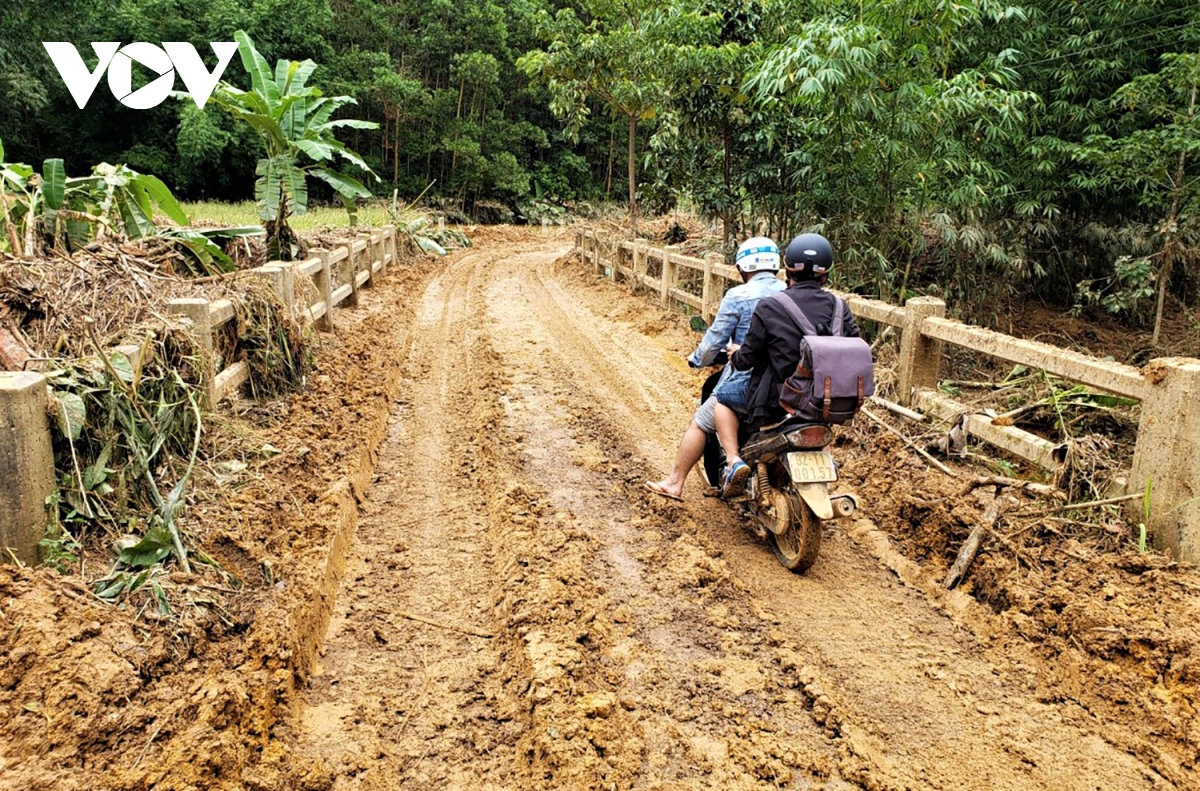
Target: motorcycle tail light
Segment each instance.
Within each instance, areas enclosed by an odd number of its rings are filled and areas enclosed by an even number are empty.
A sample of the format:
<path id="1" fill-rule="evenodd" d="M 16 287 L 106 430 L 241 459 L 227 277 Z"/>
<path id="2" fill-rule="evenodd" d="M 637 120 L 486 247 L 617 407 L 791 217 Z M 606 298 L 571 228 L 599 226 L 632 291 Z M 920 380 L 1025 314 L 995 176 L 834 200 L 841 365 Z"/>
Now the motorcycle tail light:
<path id="1" fill-rule="evenodd" d="M 789 441 L 794 448 L 822 448 L 828 445 L 833 439 L 832 431 L 828 426 L 820 425 L 809 425 L 788 434 Z"/>

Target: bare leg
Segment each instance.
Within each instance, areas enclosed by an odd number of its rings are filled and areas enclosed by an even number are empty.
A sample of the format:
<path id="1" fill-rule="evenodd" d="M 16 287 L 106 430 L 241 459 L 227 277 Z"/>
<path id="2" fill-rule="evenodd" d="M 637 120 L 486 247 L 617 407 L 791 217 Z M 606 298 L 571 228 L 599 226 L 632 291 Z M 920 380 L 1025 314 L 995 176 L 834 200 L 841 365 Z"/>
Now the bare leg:
<path id="1" fill-rule="evenodd" d="M 737 413 L 725 405 L 718 402 L 716 406 L 714 420 L 718 438 L 725 452 L 727 464 L 731 465 L 735 462 L 740 460 L 740 450 L 738 442 L 739 420 Z"/>
<path id="2" fill-rule="evenodd" d="M 669 476 L 664 480 L 651 482 L 650 487 L 660 489 L 675 496 L 681 496 L 684 484 L 690 472 L 703 455 L 707 437 L 705 433 L 693 419 L 681 439 L 674 465 Z"/>

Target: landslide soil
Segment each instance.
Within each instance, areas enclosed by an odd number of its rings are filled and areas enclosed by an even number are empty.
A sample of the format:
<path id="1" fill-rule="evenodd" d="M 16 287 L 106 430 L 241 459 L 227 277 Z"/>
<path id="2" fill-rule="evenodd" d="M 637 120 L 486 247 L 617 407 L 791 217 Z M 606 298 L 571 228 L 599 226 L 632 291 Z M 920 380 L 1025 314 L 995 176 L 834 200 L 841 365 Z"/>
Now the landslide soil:
<path id="1" fill-rule="evenodd" d="M 957 488 L 887 436 L 858 428 L 843 432 L 835 451 L 863 507 L 860 519 L 828 526 L 820 560 L 804 577 L 785 572 L 735 513 L 690 482 L 682 505 L 658 499 L 641 486 L 669 466 L 701 381 L 682 361 L 696 341 L 679 319 L 632 290 L 593 278 L 569 253 L 569 236 L 499 228 L 475 236 L 476 247 L 390 277 L 368 292 L 320 353 L 311 393 L 289 400 L 257 438 L 283 451 L 227 494 L 206 494 L 194 506 L 217 556 L 246 582 L 240 595 L 219 600 L 229 617 L 175 631 L 96 604 L 49 572 L 3 571 L 0 583 L 0 788 L 275 789 L 845 789 L 1124 789 L 1196 787 L 1197 573 L 1151 555 L 1100 554 L 1078 541 L 1048 545 L 1038 557 L 987 547 L 965 592 L 944 593 L 936 583 L 990 495 L 954 498 Z"/>
<path id="2" fill-rule="evenodd" d="M 276 788 L 275 776 L 256 774 L 270 752 L 266 735 L 286 712 L 297 674 L 302 673 L 323 630 L 336 592 L 337 569 L 328 548 L 354 514 L 354 497 L 369 485 L 375 449 L 384 436 L 413 312 L 395 308 L 396 296 L 425 282 L 420 261 L 393 268 L 388 275 L 389 299 L 381 289 L 363 291 L 359 309 L 337 311 L 337 332 L 319 337 L 306 391 L 280 401 L 224 409 L 207 420 L 205 461 L 198 470 L 181 523 L 191 542 L 217 561 L 224 570 L 158 577 L 175 610 L 164 617 L 151 599 L 131 600 L 119 608 L 100 602 L 80 576 L 0 565 L 0 789 L 68 791 L 118 789 Z M 89 572 L 112 565 L 110 538 L 94 538 L 84 558 Z"/>
<path id="3" fill-rule="evenodd" d="M 1195 787 L 1195 572 L 1154 558 L 1097 557 L 1069 544 L 1060 568 L 1031 574 L 988 549 L 978 591 L 945 593 L 935 583 L 987 495 L 951 499 L 954 489 L 890 441 L 863 430 L 845 432 L 836 449 L 865 508 L 860 519 L 827 528 L 821 559 L 805 577 L 787 573 L 735 514 L 690 482 L 683 505 L 655 498 L 640 485 L 669 465 L 700 383 L 682 360 L 696 339 L 636 292 L 592 278 L 569 253 L 569 239 L 498 228 L 410 295 L 418 312 L 396 405 L 324 648 L 293 717 L 275 728 L 272 742 L 295 787 L 341 791 L 380 789 L 1003 788 L 1123 789 Z"/>

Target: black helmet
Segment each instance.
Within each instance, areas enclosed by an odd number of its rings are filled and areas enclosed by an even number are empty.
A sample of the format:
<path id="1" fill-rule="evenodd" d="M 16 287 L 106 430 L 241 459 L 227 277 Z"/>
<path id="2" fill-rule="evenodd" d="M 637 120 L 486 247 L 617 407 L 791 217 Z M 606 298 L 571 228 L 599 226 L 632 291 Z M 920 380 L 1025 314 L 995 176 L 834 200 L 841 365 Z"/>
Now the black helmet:
<path id="1" fill-rule="evenodd" d="M 833 265 L 833 250 L 828 240 L 820 234 L 806 233 L 795 237 L 788 245 L 784 254 L 784 267 L 791 274 L 806 274 L 815 279 L 825 276 Z"/>

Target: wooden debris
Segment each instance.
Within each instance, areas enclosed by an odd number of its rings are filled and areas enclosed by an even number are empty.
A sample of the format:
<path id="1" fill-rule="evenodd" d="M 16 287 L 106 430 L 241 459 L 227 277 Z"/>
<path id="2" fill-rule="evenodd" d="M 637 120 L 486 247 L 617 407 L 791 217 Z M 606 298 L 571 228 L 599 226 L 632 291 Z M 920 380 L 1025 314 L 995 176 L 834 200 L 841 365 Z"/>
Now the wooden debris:
<path id="1" fill-rule="evenodd" d="M 876 395 L 874 395 L 869 398 L 873 403 L 884 408 L 893 413 L 917 422 L 923 422 L 927 419 L 926 415 Z"/>
<path id="2" fill-rule="evenodd" d="M 974 527 L 962 547 L 943 584 L 944 589 L 952 589 L 962 582 L 987 538 L 1004 512 L 1007 498 L 997 497 L 988 507 L 980 524 Z"/>
<path id="3" fill-rule="evenodd" d="M 894 329 L 890 324 L 883 329 L 875 340 L 871 345 L 871 351 L 874 353 L 880 345 L 893 335 Z"/>
<path id="4" fill-rule="evenodd" d="M 1117 497 L 1067 504 L 1050 509 L 1034 512 L 1025 512 L 1017 515 L 1026 517 L 1045 516 L 1061 512 L 1074 511 L 1119 504 L 1142 499 L 1145 495 L 1140 492 Z"/>
<path id="5" fill-rule="evenodd" d="M 34 355 L 17 334 L 11 331 L 6 327 L 0 324 L 0 370 L 15 371 L 24 370 L 26 362 Z"/>
<path id="6" fill-rule="evenodd" d="M 960 492 L 960 496 L 965 496 L 978 488 L 991 486 L 1016 489 L 1048 497 L 1065 498 L 1065 493 L 1056 487 L 1046 484 L 1041 484 L 1029 481 L 1001 476 L 984 476 L 968 482 Z"/>
<path id="7" fill-rule="evenodd" d="M 495 635 L 467 626 L 460 626 L 443 623 L 407 612 L 401 611 L 393 611 L 394 615 L 401 618 L 411 620 L 435 627 L 483 638 L 491 639 Z"/>

